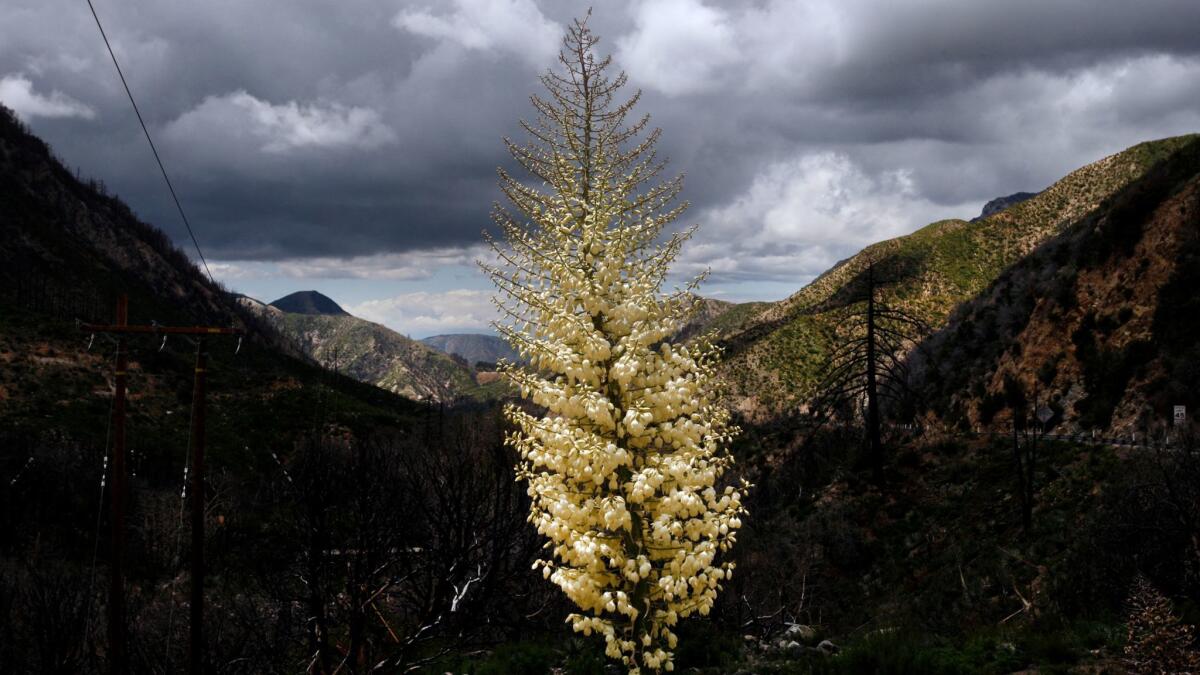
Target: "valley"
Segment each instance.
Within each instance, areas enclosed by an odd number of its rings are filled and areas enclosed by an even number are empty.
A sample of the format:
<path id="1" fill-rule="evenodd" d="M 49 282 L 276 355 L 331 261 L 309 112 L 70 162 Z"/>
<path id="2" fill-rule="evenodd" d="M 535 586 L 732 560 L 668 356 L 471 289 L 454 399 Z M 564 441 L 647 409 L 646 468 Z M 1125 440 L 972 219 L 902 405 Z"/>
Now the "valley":
<path id="1" fill-rule="evenodd" d="M 228 94 L 199 96 L 194 107 L 166 121 L 135 114 L 172 197 L 188 238 L 164 231 L 111 188 L 68 165 L 40 134 L 71 144 L 70 124 L 110 124 L 108 117 L 56 89 L 39 95 L 26 75 L 87 66 L 81 61 L 36 62 L 0 80 L 0 640 L 0 673 L 443 673 L 459 675 L 733 674 L 739 675 L 1200 673 L 1200 394 L 1200 134 L 1143 122 L 1151 102 L 1078 122 L 1135 118 L 1139 141 L 1115 152 L 1099 131 L 1044 150 L 1087 159 L 1051 178 L 1016 136 L 895 132 L 902 114 L 851 147 L 837 141 L 891 95 L 885 69 L 825 92 L 858 102 L 812 118 L 818 129 L 771 137 L 786 116 L 814 114 L 799 97 L 719 122 L 733 140 L 686 150 L 702 188 L 689 193 L 656 154 L 660 131 L 632 111 L 643 95 L 666 109 L 709 90 L 685 77 L 691 70 L 754 102 L 775 58 L 738 82 L 721 80 L 751 42 L 651 61 L 638 33 L 618 34 L 615 53 L 647 70 L 613 73 L 585 14 L 560 26 L 518 2 L 484 21 L 459 2 L 453 15 L 405 9 L 382 20 L 346 9 L 347 20 L 454 42 L 390 55 L 424 88 L 486 49 L 534 51 L 484 58 L 485 85 L 457 82 L 459 97 L 502 88 L 503 72 L 554 51 L 490 39 L 508 20 L 563 40 L 559 62 L 542 76 L 524 141 L 503 140 L 512 160 L 492 176 L 460 152 L 491 132 L 467 105 L 429 112 L 418 88 L 376 95 L 386 76 L 373 71 L 352 81 L 350 103 L 328 98 L 355 69 L 323 76 L 312 103 L 257 98 L 256 78 L 287 84 L 269 65 Z M 215 242 L 206 259 L 162 159 L 175 159 Z M 475 217 L 475 184 L 498 178 L 503 197 L 482 237 L 454 230 Z M 724 9 L 700 5 L 688 34 L 732 35 Z M 973 56 L 909 86 L 935 88 L 986 59 Z M 717 283 L 669 289 L 676 272 L 706 265 Z M 452 125 L 442 138 L 401 132 L 409 120 Z M 233 190 L 213 167 L 244 150 Z M 711 222 L 715 238 L 691 241 L 690 220 L 697 213 Z M 405 116 L 384 119 L 369 106 L 404 98 Z M 989 124 L 1009 123 L 1008 101 L 978 116 Z M 210 134 L 213 146 L 183 151 L 192 133 Z M 419 182 L 427 163 L 442 173 L 442 183 Z M 629 9 L 641 30 L 661 16 Z M 687 122 L 718 124 L 693 105 Z M 1092 98 L 1112 89 L 1079 77 Z M 403 156 L 404 166 L 385 164 L 378 149 Z M 1026 84 L 1027 64 L 1000 91 Z M 239 219 L 219 220 L 226 197 Z"/>

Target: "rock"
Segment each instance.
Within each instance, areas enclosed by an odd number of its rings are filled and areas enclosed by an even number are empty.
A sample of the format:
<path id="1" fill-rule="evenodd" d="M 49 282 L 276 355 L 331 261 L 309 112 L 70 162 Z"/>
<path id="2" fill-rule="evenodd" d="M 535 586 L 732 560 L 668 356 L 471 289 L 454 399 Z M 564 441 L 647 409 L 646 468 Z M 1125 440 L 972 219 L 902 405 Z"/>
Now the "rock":
<path id="1" fill-rule="evenodd" d="M 784 638 L 792 640 L 797 640 L 804 643 L 810 643 L 814 641 L 816 636 L 816 630 L 810 626 L 799 624 L 789 624 L 784 632 Z"/>
<path id="2" fill-rule="evenodd" d="M 743 636 L 743 638 L 744 642 L 751 643 L 757 641 L 757 637 L 748 634 Z"/>
<path id="3" fill-rule="evenodd" d="M 794 641 L 788 641 L 781 651 L 785 655 L 792 658 L 796 658 L 802 656 L 806 650 L 804 646 L 798 642 Z"/>
<path id="4" fill-rule="evenodd" d="M 836 645 L 829 640 L 823 640 L 817 645 L 817 650 L 824 655 L 828 656 L 835 654 L 840 650 Z"/>

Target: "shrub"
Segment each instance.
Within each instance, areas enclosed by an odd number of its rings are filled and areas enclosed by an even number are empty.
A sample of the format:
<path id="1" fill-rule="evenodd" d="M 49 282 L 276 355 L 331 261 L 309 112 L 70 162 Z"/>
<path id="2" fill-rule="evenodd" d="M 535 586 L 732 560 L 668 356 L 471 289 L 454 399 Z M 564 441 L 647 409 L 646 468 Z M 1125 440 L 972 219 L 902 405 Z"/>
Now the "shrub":
<path id="1" fill-rule="evenodd" d="M 1153 675 L 1171 673 L 1200 672 L 1200 653 L 1196 650 L 1191 626 L 1182 623 L 1175 614 L 1170 600 L 1155 588 L 1143 575 L 1139 574 L 1134 579 L 1128 603 L 1127 640 L 1124 651 L 1124 663 L 1131 673 Z"/>

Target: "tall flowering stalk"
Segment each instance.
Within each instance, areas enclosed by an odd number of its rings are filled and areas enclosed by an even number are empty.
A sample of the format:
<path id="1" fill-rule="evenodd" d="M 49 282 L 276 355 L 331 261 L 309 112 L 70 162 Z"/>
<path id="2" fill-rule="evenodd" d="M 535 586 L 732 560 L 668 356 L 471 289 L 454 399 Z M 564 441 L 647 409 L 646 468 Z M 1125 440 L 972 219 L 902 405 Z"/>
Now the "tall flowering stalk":
<path id="1" fill-rule="evenodd" d="M 506 240 L 490 242 L 500 263 L 483 266 L 498 288 L 496 303 L 506 318 L 495 325 L 529 363 L 506 366 L 506 374 L 528 400 L 546 412 L 539 416 L 512 404 L 505 411 L 517 430 L 505 440 L 520 453 L 519 479 L 527 481 L 532 504 L 529 519 L 548 540 L 549 555 L 535 564 L 580 608 L 567 618 L 577 632 L 604 635 L 607 655 L 622 661 L 631 673 L 671 671 L 677 621 L 694 613 L 707 614 L 734 565 L 716 559 L 733 544 L 743 510 L 738 489 L 717 486 L 733 459 L 725 449 L 738 431 L 716 399 L 714 381 L 718 350 L 706 339 L 682 347 L 669 341 L 694 309 L 696 282 L 667 296 L 661 292 L 670 265 L 693 230 L 659 237 L 688 205 L 675 201 L 682 187 L 681 177 L 658 181 L 665 164 L 654 153 L 660 130 L 647 128 L 648 116 L 627 121 L 640 93 L 620 103 L 615 97 L 627 77 L 604 75 L 612 57 L 595 57 L 596 36 L 578 19 L 564 37 L 560 72 L 549 71 L 541 78 L 550 96 L 531 98 L 538 117 L 521 124 L 530 137 L 524 145 L 505 141 L 513 157 L 543 185 L 537 188 L 500 170 L 500 183 L 513 208 L 497 207 L 493 215 Z"/>

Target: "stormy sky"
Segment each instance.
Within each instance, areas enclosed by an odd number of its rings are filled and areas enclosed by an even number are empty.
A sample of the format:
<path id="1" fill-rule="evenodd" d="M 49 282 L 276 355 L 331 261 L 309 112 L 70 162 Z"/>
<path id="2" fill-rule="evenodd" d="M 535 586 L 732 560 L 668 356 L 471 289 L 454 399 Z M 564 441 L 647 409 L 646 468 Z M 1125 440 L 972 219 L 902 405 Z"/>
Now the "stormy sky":
<path id="1" fill-rule="evenodd" d="M 682 224 L 699 223 L 700 231 L 676 266 L 681 278 L 711 268 L 704 294 L 734 300 L 783 298 L 860 247 L 946 217 L 973 217 L 988 199 L 1018 191 L 1038 191 L 1072 169 L 1144 140 L 1200 131 L 1200 3 L 1193 0 L 979 0 L 760 0 L 734 3 L 714 0 L 595 1 L 591 26 L 643 96 L 640 106 L 663 131 L 661 149 L 686 177 L 685 197 L 693 204 Z M 492 203 L 499 197 L 494 170 L 511 165 L 500 139 L 517 135 L 542 71 L 553 64 L 564 25 L 589 5 L 561 0 L 124 0 L 94 0 L 215 275 L 232 288 L 268 301 L 293 290 L 318 288 L 353 312 L 415 336 L 487 328 L 490 285 L 474 267 Z M 0 6 L 0 102 L 14 109 L 69 164 L 98 179 L 194 254 L 83 0 L 5 0 Z"/>

